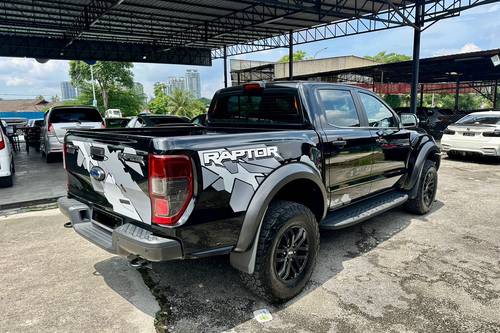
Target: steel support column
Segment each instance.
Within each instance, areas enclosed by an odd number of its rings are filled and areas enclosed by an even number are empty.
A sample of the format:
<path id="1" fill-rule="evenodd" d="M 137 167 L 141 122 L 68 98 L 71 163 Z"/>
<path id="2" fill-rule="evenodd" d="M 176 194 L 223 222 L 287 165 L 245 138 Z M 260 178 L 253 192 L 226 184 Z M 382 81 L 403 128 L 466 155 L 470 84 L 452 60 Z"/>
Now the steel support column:
<path id="1" fill-rule="evenodd" d="M 420 0 L 417 0 L 416 4 L 415 21 L 414 36 L 413 43 L 412 78 L 411 86 L 410 107 L 410 112 L 416 113 L 417 101 L 418 86 L 419 80 L 419 71 L 420 49 L 420 45 L 421 29 L 423 25 L 423 21 L 424 1 Z"/>
<path id="2" fill-rule="evenodd" d="M 420 84 L 420 95 L 419 106 L 422 107 L 423 107 L 424 90 L 424 84 Z"/>
<path id="3" fill-rule="evenodd" d="M 497 105 L 498 89 L 498 80 L 495 80 L 493 92 L 493 109 L 496 109 Z"/>
<path id="4" fill-rule="evenodd" d="M 289 34 L 289 80 L 293 80 L 293 31 L 290 31 Z"/>
<path id="5" fill-rule="evenodd" d="M 456 85 L 455 98 L 455 110 L 453 111 L 458 112 L 459 110 L 459 101 L 460 83 L 460 76 L 457 75 Z"/>
<path id="6" fill-rule="evenodd" d="M 223 54 L 223 58 L 224 74 L 224 87 L 227 88 L 228 86 L 227 68 L 227 48 L 228 47 L 224 46 Z"/>

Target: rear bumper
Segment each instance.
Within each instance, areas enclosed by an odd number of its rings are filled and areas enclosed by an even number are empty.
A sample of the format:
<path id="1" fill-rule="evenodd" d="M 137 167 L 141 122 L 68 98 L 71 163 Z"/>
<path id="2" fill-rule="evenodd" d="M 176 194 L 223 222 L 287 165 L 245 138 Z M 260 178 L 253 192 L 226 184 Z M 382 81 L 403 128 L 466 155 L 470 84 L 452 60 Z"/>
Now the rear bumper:
<path id="1" fill-rule="evenodd" d="M 58 205 L 61 212 L 69 218 L 75 231 L 80 235 L 91 242 L 111 253 L 124 256 L 131 255 L 137 255 L 147 260 L 156 262 L 165 261 L 183 258 L 181 243 L 175 240 L 154 235 L 150 231 L 130 223 L 124 224 L 113 230 L 105 227 L 92 220 L 92 212 L 90 207 L 80 201 L 66 197 L 63 197 L 58 200 Z"/>
<path id="2" fill-rule="evenodd" d="M 63 143 L 59 141 L 57 137 L 53 136 L 49 136 L 47 141 L 46 144 L 46 149 L 45 153 L 47 154 L 54 153 L 59 153 L 63 152 Z"/>

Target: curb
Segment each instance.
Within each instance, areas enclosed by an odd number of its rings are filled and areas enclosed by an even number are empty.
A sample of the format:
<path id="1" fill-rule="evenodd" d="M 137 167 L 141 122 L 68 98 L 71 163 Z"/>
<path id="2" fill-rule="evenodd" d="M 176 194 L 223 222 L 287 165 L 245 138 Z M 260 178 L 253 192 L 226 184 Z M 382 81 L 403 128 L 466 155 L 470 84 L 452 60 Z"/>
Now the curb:
<path id="1" fill-rule="evenodd" d="M 0 204 L 0 211 L 13 209 L 24 208 L 37 205 L 47 204 L 56 202 L 58 198 L 62 197 L 60 196 L 54 196 L 56 197 L 52 197 L 39 199 L 24 201 L 10 203 L 4 204 Z"/>

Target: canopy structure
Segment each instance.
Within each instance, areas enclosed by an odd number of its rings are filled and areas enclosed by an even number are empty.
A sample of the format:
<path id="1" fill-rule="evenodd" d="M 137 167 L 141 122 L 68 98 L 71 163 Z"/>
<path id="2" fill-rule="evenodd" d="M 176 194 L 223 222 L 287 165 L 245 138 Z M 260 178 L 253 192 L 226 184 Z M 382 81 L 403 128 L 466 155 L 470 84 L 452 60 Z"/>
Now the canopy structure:
<path id="1" fill-rule="evenodd" d="M 288 46 L 291 55 L 293 46 L 316 41 L 405 26 L 414 27 L 413 87 L 418 83 L 418 65 L 420 42 L 420 32 L 441 19 L 459 15 L 463 10 L 499 0 L 266 0 L 56 0 L 3 0 L 0 4 L 0 56 L 27 57 L 42 59 L 108 60 L 119 61 L 200 65 L 211 65 L 212 59 L 223 58 L 226 66 L 226 57 L 263 50 Z M 290 78 L 293 78 L 293 67 L 290 61 Z M 225 81 L 227 86 L 227 70 L 225 70 Z"/>
<path id="2" fill-rule="evenodd" d="M 0 55 L 54 59 L 79 59 L 169 63 L 200 65 L 211 65 L 211 58 L 219 58 L 230 56 L 267 49 L 290 46 L 290 42 L 296 45 L 315 41 L 404 26 L 415 26 L 417 6 L 423 6 L 421 25 L 430 24 L 442 18 L 458 15 L 462 10 L 494 1 L 490 0 L 440 0 L 436 1 L 378 0 L 237 0 L 175 0 L 171 1 L 145 0 L 3 0 L 0 6 Z"/>

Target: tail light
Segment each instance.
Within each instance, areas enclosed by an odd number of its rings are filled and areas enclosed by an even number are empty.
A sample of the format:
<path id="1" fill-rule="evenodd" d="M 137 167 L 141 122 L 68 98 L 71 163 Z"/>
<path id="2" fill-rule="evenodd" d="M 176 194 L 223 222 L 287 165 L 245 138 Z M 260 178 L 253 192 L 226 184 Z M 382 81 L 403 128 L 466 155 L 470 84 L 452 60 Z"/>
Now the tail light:
<path id="1" fill-rule="evenodd" d="M 55 134 L 55 131 L 53 125 L 50 123 L 48 123 L 48 130 L 47 130 L 49 135 L 51 135 Z"/>
<path id="2" fill-rule="evenodd" d="M 104 121 L 103 121 L 101 125 L 101 128 L 106 128 L 106 125 Z"/>
<path id="3" fill-rule="evenodd" d="M 1 131 L 0 132 L 0 150 L 3 150 L 5 147 L 5 143 L 3 135 Z"/>
<path id="4" fill-rule="evenodd" d="M 496 130 L 492 132 L 484 132 L 481 134 L 485 137 L 500 137 L 500 130 Z"/>
<path id="5" fill-rule="evenodd" d="M 443 131 L 443 134 L 454 135 L 455 133 L 455 131 L 454 130 L 446 129 Z"/>
<path id="6" fill-rule="evenodd" d="M 184 155 L 159 155 L 149 154 L 149 190 L 152 212 L 152 222 L 156 224 L 165 225 L 175 225 L 187 208 L 193 195 L 193 177 L 192 164 L 190 158 Z"/>

